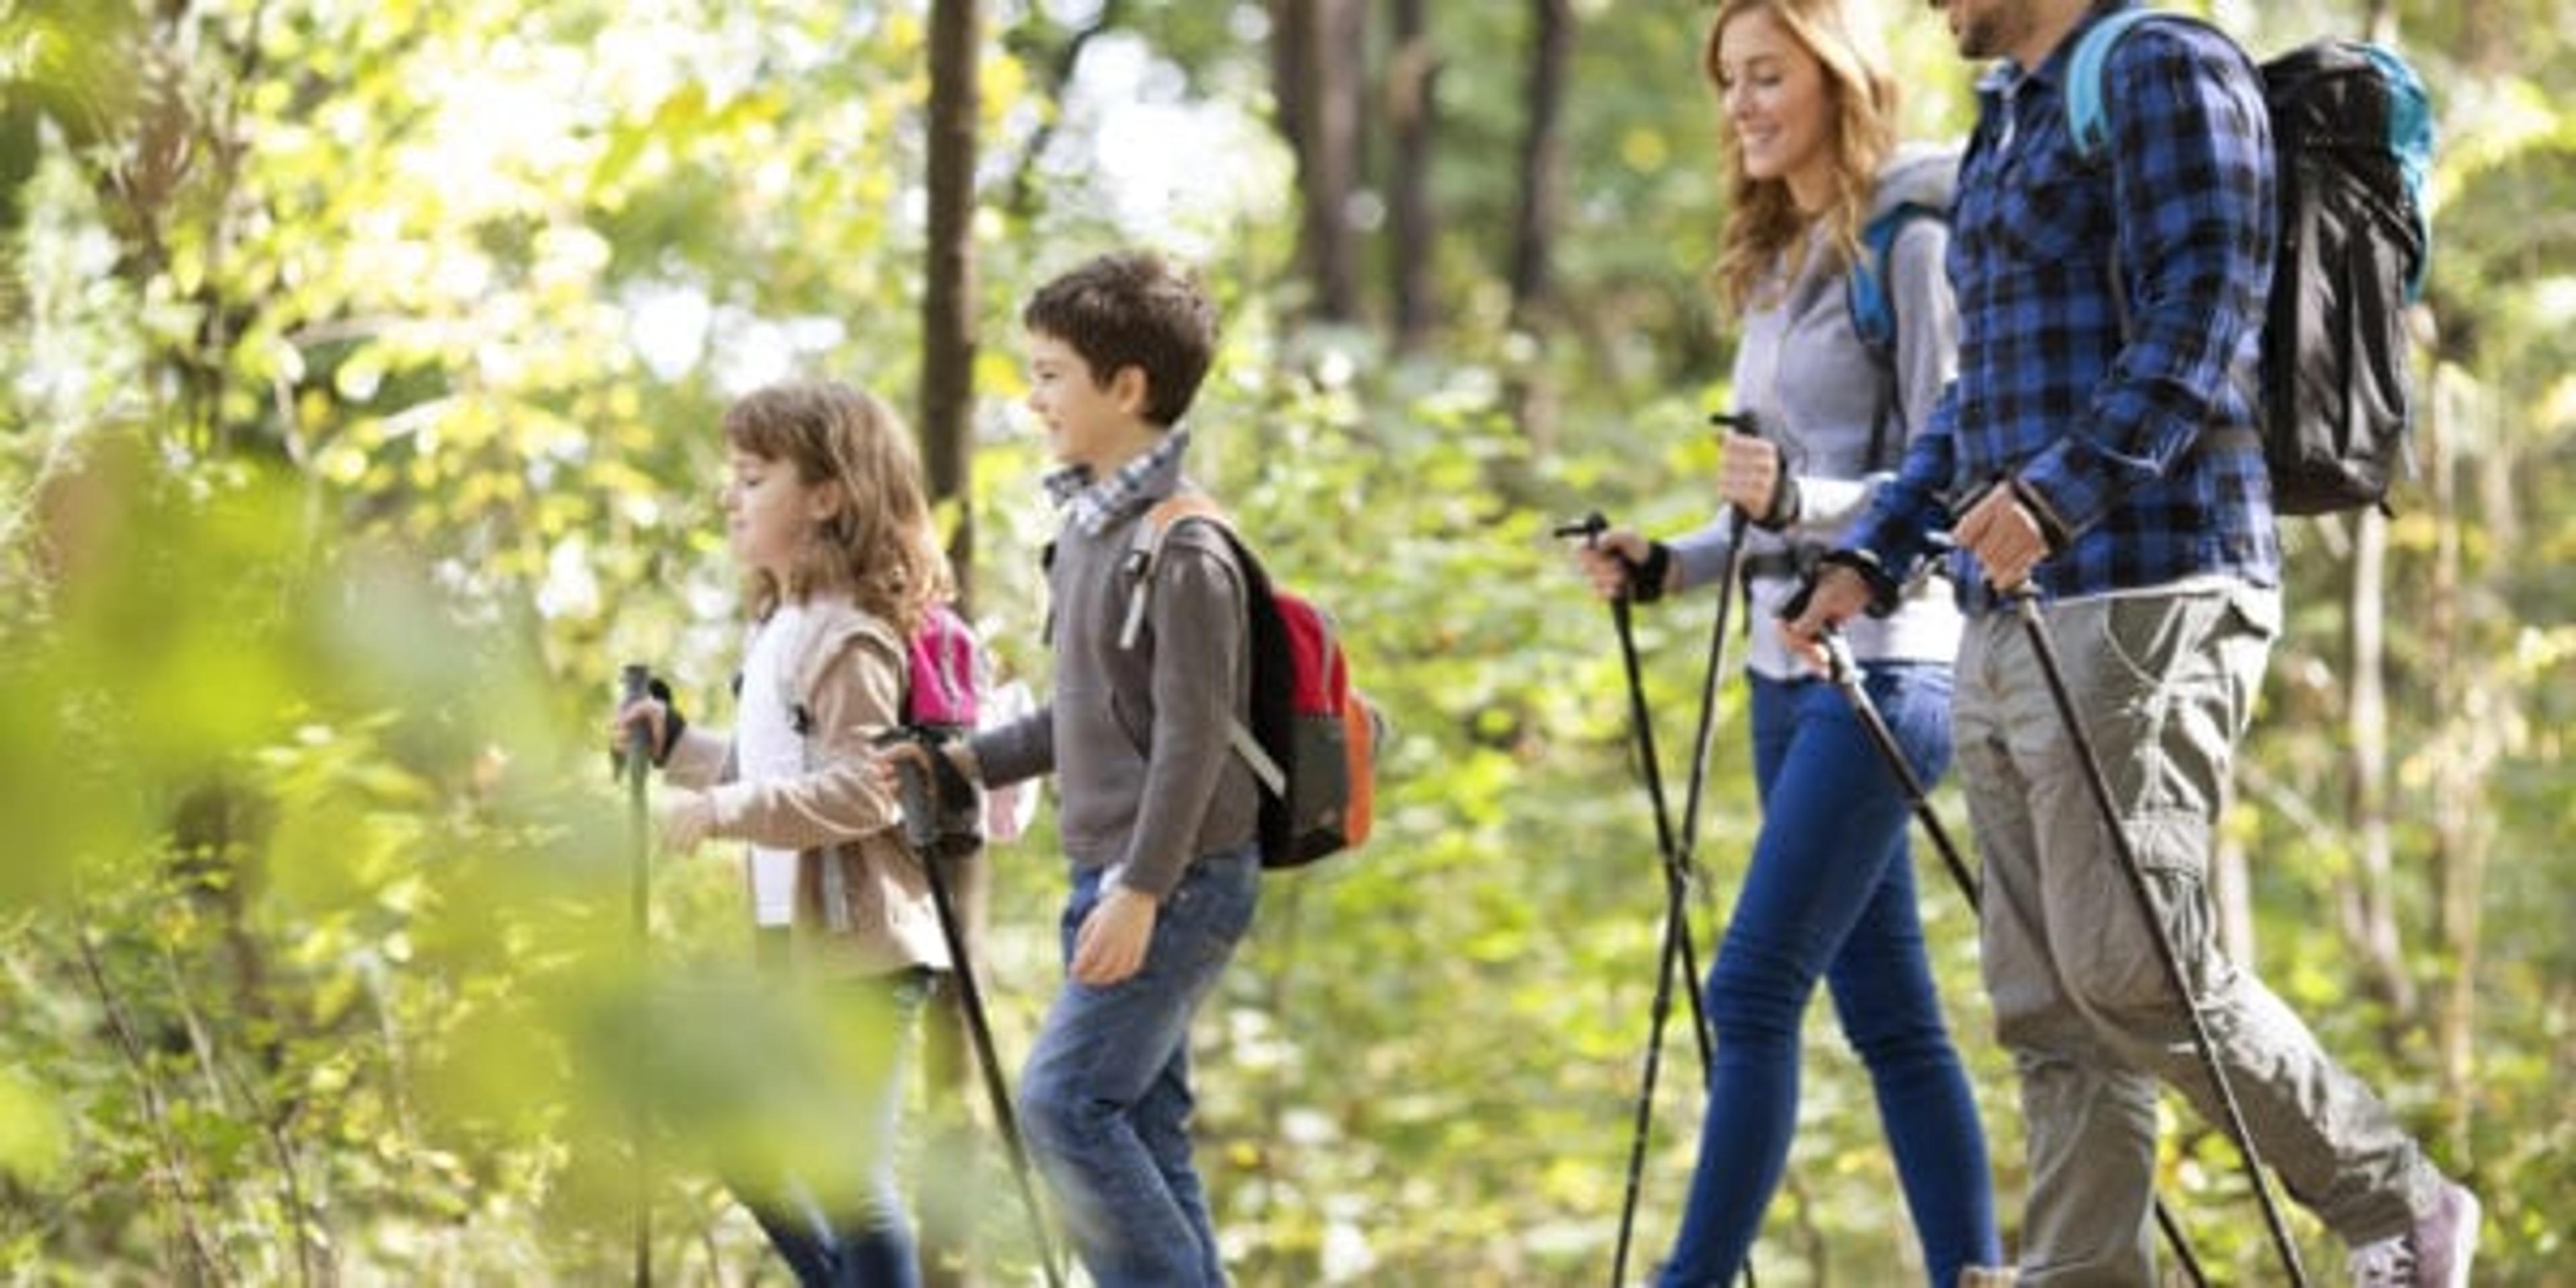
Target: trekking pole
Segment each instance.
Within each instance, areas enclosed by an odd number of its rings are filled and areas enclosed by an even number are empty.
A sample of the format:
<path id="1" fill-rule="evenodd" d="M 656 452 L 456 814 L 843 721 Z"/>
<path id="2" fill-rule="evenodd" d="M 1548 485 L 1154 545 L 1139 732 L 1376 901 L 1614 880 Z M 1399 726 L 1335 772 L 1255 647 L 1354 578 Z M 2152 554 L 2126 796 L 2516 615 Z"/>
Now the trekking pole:
<path id="1" fill-rule="evenodd" d="M 652 838 L 645 783 L 651 760 L 651 729 L 641 721 L 631 727 L 620 771 L 626 777 L 629 795 L 631 952 L 634 978 L 640 989 L 649 957 L 650 876 Z M 651 1161 L 648 1111 L 643 1090 L 632 1094 L 629 1109 L 630 1146 L 634 1164 L 631 1195 L 634 1285 L 649 1288 L 652 1282 L 650 1192 Z M 648 697 L 649 667 L 638 662 L 621 666 L 622 709 Z M 642 1054 L 641 1030 L 629 1037 L 637 1055 Z"/>
<path id="2" fill-rule="evenodd" d="M 2309 1283 L 2264 1172 L 2261 1160 L 2216 1049 L 2199 1001 L 2182 969 L 2179 954 L 2158 911 L 2141 862 L 2121 821 L 2104 770 L 2068 689 L 2051 633 L 2040 610 L 2035 589 L 2027 583 L 2005 593 L 2015 604 L 2051 696 L 2075 750 L 2088 790 L 2102 815 L 2126 881 L 2149 928 L 2158 957 L 2184 1008 L 2195 1046 L 2224 1111 L 2227 1128 L 2241 1151 L 2248 1177 L 2263 1210 L 2268 1229 L 2293 1284 L 2303 1288 Z"/>
<path id="3" fill-rule="evenodd" d="M 1728 545 L 1702 680 L 1692 758 L 1686 786 L 1677 866 L 1691 878 L 1704 904 L 1708 899 L 1708 885 L 1700 876 L 1696 857 L 1702 804 L 1715 733 L 1716 695 L 1726 672 L 1726 646 L 1735 598 L 1742 591 L 1748 516 L 1741 507 L 1728 506 Z M 1760 437 L 1759 421 L 1751 413 L 1718 413 L 1709 416 L 1710 424 L 1738 434 Z M 1758 1288 L 1750 1254 L 1739 1268 L 1744 1288 Z M 1688 982 L 1694 1002 L 1700 1001 L 1701 980 L 1693 970 Z M 1710 1052 L 1703 1050 L 1703 1073 L 1710 1077 Z M 1614 1257 L 1614 1274 L 1624 1267 L 1624 1257 Z"/>
<path id="4" fill-rule="evenodd" d="M 1695 873 L 1698 824 L 1714 733 L 1715 698 L 1723 676 L 1730 611 L 1742 579 L 1747 516 L 1741 508 L 1730 506 L 1728 546 L 1700 695 L 1696 736 L 1686 790 L 1680 845 L 1680 863 L 1686 873 Z M 1710 423 L 1747 436 L 1759 437 L 1758 421 L 1749 414 L 1715 413 Z"/>
<path id="5" fill-rule="evenodd" d="M 907 839 L 923 864 L 943 938 L 949 951 L 969 1029 L 998 1132 L 1002 1136 L 1048 1286 L 1063 1288 L 1063 1277 L 1033 1180 L 1033 1169 L 1000 1066 L 988 1016 L 945 871 L 947 860 L 977 843 L 971 836 L 960 845 L 939 826 L 938 789 L 931 781 L 931 770 L 909 756 L 895 759 Z M 945 757 L 933 735 L 917 729 L 901 729 L 881 736 L 880 742 L 909 741 L 933 757 Z"/>
<path id="6" fill-rule="evenodd" d="M 1869 695 L 1845 637 L 1829 627 L 1821 639 L 1828 658 L 1828 678 L 1845 697 L 1857 719 L 1906 794 L 1916 818 L 1922 823 L 1971 912 L 1982 916 L 1981 885 L 1978 875 L 1968 868 L 1928 798 L 1928 791 Z M 2156 1220 L 2191 1283 L 2203 1288 L 2209 1283 L 2177 1219 L 2159 1197 L 2152 1200 Z"/>
<path id="7" fill-rule="evenodd" d="M 1629 602 L 1624 590 L 1610 601 L 1629 692 L 1632 722 L 1647 794 L 1653 811 L 1666 882 L 1666 907 L 1656 986 L 1651 1009 L 1650 1036 L 1636 1109 L 1611 1284 L 1616 1288 L 1624 1282 L 1642 1176 L 1644 1155 L 1651 1128 L 1653 1092 L 1659 1076 L 1664 1029 L 1670 1010 L 1676 964 L 1694 981 L 1688 992 L 1694 1033 L 1705 1076 L 1713 1064 L 1713 1043 L 1697 989 L 1698 970 L 1687 917 L 1688 874 L 1677 849 L 1667 807 L 1634 638 Z M 1597 510 L 1578 522 L 1561 525 L 1554 532 L 1560 538 L 1580 537 L 1593 546 L 1609 524 Z"/>

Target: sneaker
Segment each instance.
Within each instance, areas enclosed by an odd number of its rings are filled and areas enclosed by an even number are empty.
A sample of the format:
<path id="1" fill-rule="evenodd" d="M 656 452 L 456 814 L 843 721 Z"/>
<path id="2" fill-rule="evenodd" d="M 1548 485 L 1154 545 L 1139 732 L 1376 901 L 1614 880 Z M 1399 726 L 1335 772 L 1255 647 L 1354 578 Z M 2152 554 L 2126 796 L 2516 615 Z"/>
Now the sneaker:
<path id="1" fill-rule="evenodd" d="M 2446 1180 L 2433 1210 L 2416 1221 L 2410 1231 L 2354 1249 L 2349 1264 L 2355 1288 L 2467 1288 L 2479 1232 L 2482 1208 L 2474 1194 L 2464 1187 Z"/>

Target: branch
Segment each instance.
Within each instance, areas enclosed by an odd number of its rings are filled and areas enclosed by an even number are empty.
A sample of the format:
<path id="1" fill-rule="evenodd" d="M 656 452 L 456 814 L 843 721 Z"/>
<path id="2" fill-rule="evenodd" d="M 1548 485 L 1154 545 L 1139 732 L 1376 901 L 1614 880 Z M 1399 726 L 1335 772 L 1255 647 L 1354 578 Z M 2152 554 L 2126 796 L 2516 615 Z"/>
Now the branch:
<path id="1" fill-rule="evenodd" d="M 1024 218 L 1030 214 L 1036 199 L 1035 171 L 1052 140 L 1066 90 L 1089 43 L 1123 24 L 1127 0 L 1103 0 L 1092 22 L 1073 33 L 1057 51 L 1042 82 L 1044 93 L 1059 110 L 1037 124 L 1013 169 L 1013 177 L 1005 208 L 1012 216 Z"/>
<path id="2" fill-rule="evenodd" d="M 199 1271 L 218 1282 L 235 1278 L 205 1232 L 190 1193 L 185 1156 L 170 1126 L 160 1090 L 151 1075 L 148 1057 L 134 1031 L 122 1001 L 110 985 L 84 921 L 73 933 L 87 977 L 101 1004 L 114 1042 L 135 1080 L 150 1133 L 162 1160 L 150 1179 L 174 1203 L 182 1235 Z"/>

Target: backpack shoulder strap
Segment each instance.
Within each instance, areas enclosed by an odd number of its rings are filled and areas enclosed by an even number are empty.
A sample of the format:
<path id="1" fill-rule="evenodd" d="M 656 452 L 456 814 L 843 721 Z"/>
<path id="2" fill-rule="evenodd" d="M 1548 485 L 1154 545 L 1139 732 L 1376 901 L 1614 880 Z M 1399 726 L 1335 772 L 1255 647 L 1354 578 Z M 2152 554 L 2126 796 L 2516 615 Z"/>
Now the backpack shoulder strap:
<path id="1" fill-rule="evenodd" d="M 1132 648 L 1142 628 L 1148 593 L 1158 568 L 1163 545 L 1171 530 L 1183 522 L 1204 522 L 1216 526 L 1241 567 L 1248 615 L 1261 612 L 1259 599 L 1269 592 L 1266 572 L 1243 543 L 1230 518 L 1212 498 L 1201 492 L 1179 492 L 1153 505 L 1138 522 L 1126 562 L 1133 579 L 1119 639 L 1121 648 Z M 1229 720 L 1229 742 L 1253 774 L 1274 797 L 1284 798 L 1287 785 L 1286 771 L 1260 742 L 1256 734 L 1239 716 Z"/>
<path id="2" fill-rule="evenodd" d="M 2109 144 L 2109 126 L 2105 104 L 2106 66 L 2114 45 L 2130 30 L 2145 20 L 2175 17 L 2144 6 L 2121 10 L 2102 17 L 2084 31 L 2069 61 L 2064 94 L 2070 136 L 2079 157 L 2088 160 L 2102 154 Z"/>
<path id="3" fill-rule="evenodd" d="M 1148 591 L 1159 567 L 1164 542 L 1173 528 L 1184 521 L 1208 522 L 1219 528 L 1237 551 L 1241 549 L 1231 521 L 1220 506 L 1205 493 L 1184 490 L 1155 503 L 1137 523 L 1125 565 L 1133 580 L 1119 638 L 1121 648 L 1133 647 L 1142 625 Z"/>
<path id="4" fill-rule="evenodd" d="M 811 703 L 824 673 L 843 653 L 854 647 L 871 647 L 908 671 L 909 647 L 884 620 L 854 606 L 826 602 L 807 604 L 796 634 L 785 641 L 775 679 L 781 707 L 789 713 L 799 735 L 810 739 Z"/>
<path id="5" fill-rule="evenodd" d="M 1947 219 L 1947 211 L 1926 202 L 1906 201 L 1873 216 L 1861 232 L 1862 256 L 1845 274 L 1846 305 L 1854 331 L 1879 373 L 1880 395 L 1871 430 L 1865 468 L 1880 469 L 1887 452 L 1888 430 L 1897 397 L 1897 355 L 1898 325 L 1889 284 L 1892 280 L 1894 248 L 1907 225 L 1917 219 Z"/>
<path id="6" fill-rule="evenodd" d="M 1862 255 L 1845 276 L 1847 305 L 1855 331 L 1882 367 L 1892 365 L 1896 338 L 1896 318 L 1888 283 L 1892 280 L 1894 248 L 1905 227 L 1915 219 L 1946 219 L 1946 211 L 1925 202 L 1907 201 L 1872 216 L 1860 233 Z"/>

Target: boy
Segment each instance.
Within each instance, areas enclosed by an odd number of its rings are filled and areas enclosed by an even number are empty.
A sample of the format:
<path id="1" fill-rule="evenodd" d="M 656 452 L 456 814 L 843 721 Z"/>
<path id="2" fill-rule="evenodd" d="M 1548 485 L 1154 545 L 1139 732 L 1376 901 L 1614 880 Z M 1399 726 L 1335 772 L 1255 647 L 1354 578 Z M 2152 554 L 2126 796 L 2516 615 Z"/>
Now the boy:
<path id="1" fill-rule="evenodd" d="M 1187 488 L 1181 465 L 1190 435 L 1178 426 L 1211 362 L 1215 341 L 1215 310 L 1189 277 L 1150 253 L 1098 257 L 1041 288 L 1024 307 L 1032 408 L 1061 467 L 1045 481 L 1065 517 L 1049 566 L 1055 693 L 1048 706 L 951 750 L 963 770 L 991 787 L 1058 771 L 1060 826 L 1073 886 L 1060 925 L 1069 980 L 1044 1021 L 1023 1079 L 1019 1107 L 1034 1156 L 1063 1203 L 1078 1255 L 1102 1288 L 1225 1284 L 1202 1182 L 1191 1157 L 1187 1024 L 1253 919 L 1259 873 L 1257 781 L 1228 745 L 1232 722 L 1248 718 L 1250 669 L 1244 581 L 1222 534 L 1203 523 L 1169 530 L 1133 641 L 1121 640 L 1138 573 L 1130 558 L 1143 516 L 1156 503 Z"/>

